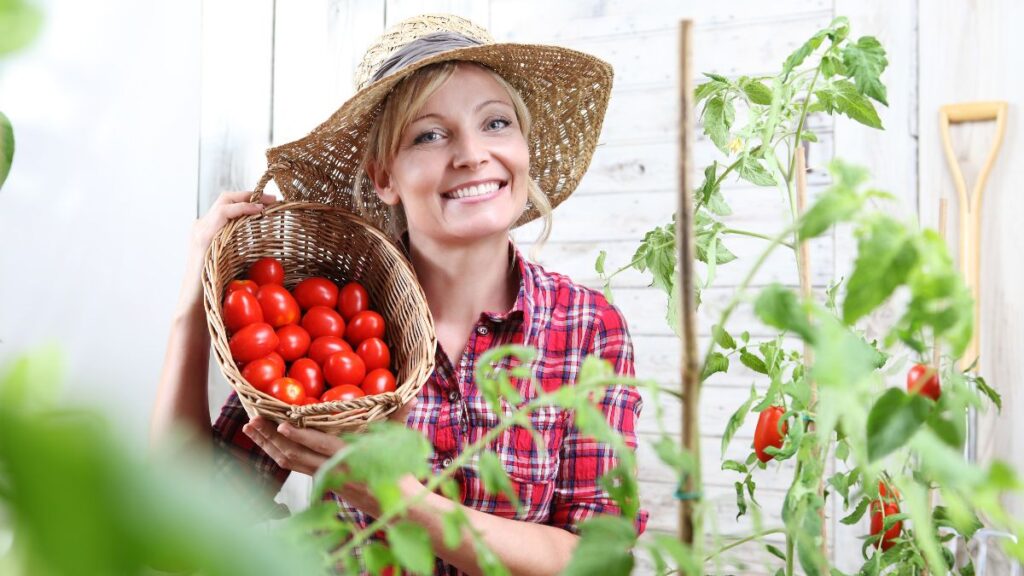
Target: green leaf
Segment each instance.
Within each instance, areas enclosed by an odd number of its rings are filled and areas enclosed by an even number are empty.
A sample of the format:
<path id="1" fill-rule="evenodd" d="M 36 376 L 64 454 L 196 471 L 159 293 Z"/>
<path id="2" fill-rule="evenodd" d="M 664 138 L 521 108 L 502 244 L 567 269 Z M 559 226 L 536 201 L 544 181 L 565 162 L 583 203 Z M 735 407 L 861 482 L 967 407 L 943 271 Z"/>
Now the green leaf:
<path id="1" fill-rule="evenodd" d="M 735 460 L 727 459 L 722 462 L 721 469 L 724 470 L 729 470 L 737 472 L 741 474 L 747 474 L 748 470 L 747 466 L 742 463 Z"/>
<path id="2" fill-rule="evenodd" d="M 742 364 L 743 364 L 753 371 L 763 374 L 769 374 L 768 369 L 763 360 L 759 357 L 745 350 L 741 350 L 740 359 Z"/>
<path id="3" fill-rule="evenodd" d="M 371 542 L 365 544 L 363 551 L 367 570 L 374 574 L 378 574 L 387 567 L 395 564 L 396 560 L 390 548 L 379 542 Z"/>
<path id="4" fill-rule="evenodd" d="M 770 326 L 796 333 L 806 342 L 815 343 L 815 333 L 807 317 L 807 313 L 800 304 L 795 294 L 790 290 L 776 283 L 764 288 L 754 304 L 755 313 L 761 321 Z"/>
<path id="5" fill-rule="evenodd" d="M 628 576 L 634 568 L 634 559 L 630 551 L 635 546 L 637 537 L 632 520 L 618 516 L 602 515 L 590 519 L 580 524 L 580 537 L 569 564 L 561 574 L 568 576 L 589 576 L 593 574 L 602 574 Z"/>
<path id="6" fill-rule="evenodd" d="M 729 154 L 728 147 L 729 131 L 735 119 L 735 110 L 732 103 L 721 96 L 715 96 L 709 100 L 704 110 L 704 118 L 703 123 L 704 131 L 716 146 L 725 154 Z"/>
<path id="7" fill-rule="evenodd" d="M 713 94 L 717 94 L 729 88 L 730 84 L 727 79 L 718 75 L 704 73 L 711 80 L 697 86 L 695 90 L 695 103 L 699 103 Z"/>
<path id="8" fill-rule="evenodd" d="M 778 548 L 773 545 L 769 544 L 765 544 L 766 550 L 773 555 L 782 560 L 785 561 L 786 557 L 784 553 Z"/>
<path id="9" fill-rule="evenodd" d="M 429 534 L 423 526 L 409 521 L 401 521 L 389 526 L 387 530 L 387 538 L 394 555 L 403 567 L 417 574 L 432 574 L 435 566 L 435 559 Z"/>
<path id="10" fill-rule="evenodd" d="M 712 325 L 712 332 L 714 340 L 719 346 L 725 349 L 736 349 L 736 343 L 732 336 L 723 328 L 718 324 Z"/>
<path id="11" fill-rule="evenodd" d="M 0 112 L 0 189 L 2 189 L 4 183 L 10 171 L 15 150 L 15 143 L 12 125 L 6 115 Z"/>
<path id="12" fill-rule="evenodd" d="M 759 81 L 745 77 L 739 80 L 740 88 L 754 104 L 763 105 L 771 105 L 772 101 L 772 90 Z"/>
<path id="13" fill-rule="evenodd" d="M 987 384 L 986 380 L 980 376 L 969 376 L 967 380 L 973 382 L 977 389 L 983 393 L 992 403 L 996 405 L 997 410 L 1001 412 L 1002 403 L 1000 394 Z"/>
<path id="14" fill-rule="evenodd" d="M 885 85 L 881 83 L 880 78 L 888 63 L 884 49 L 875 37 L 866 36 L 861 38 L 855 43 L 848 43 L 843 50 L 843 63 L 847 71 L 854 79 L 856 87 L 859 92 L 887 106 Z"/>
<path id="15" fill-rule="evenodd" d="M 846 297 L 843 303 L 843 319 L 848 324 L 852 324 L 884 302 L 907 278 L 920 258 L 917 248 L 907 229 L 897 221 L 887 216 L 878 216 L 870 220 L 858 233 L 858 255 L 848 283 Z"/>
<path id="16" fill-rule="evenodd" d="M 23 0 L 4 0 L 0 5 L 0 57 L 25 47 L 36 38 L 42 26 L 43 18 L 43 13 L 34 3 L 30 3 Z"/>
<path id="17" fill-rule="evenodd" d="M 753 403 L 757 396 L 756 388 L 752 385 L 748 398 L 731 416 L 724 431 L 721 446 L 721 452 L 723 456 L 726 452 L 728 445 L 736 432 L 743 423 Z"/>
<path id="18" fill-rule="evenodd" d="M 675 561 L 679 573 L 688 575 L 702 573 L 700 570 L 701 563 L 694 555 L 692 549 L 676 537 L 666 534 L 660 534 L 654 533 L 653 539 L 658 548 L 669 553 Z M 603 573 L 598 570 L 597 574 Z"/>
<path id="19" fill-rule="evenodd" d="M 853 525 L 859 522 L 868 508 L 870 502 L 870 498 L 864 497 L 859 501 L 855 510 L 845 517 L 840 520 L 840 522 L 846 525 Z"/>
<path id="20" fill-rule="evenodd" d="M 605 261 L 607 256 L 607 252 L 605 250 L 601 250 L 598 257 L 595 262 L 595 270 L 599 275 L 603 277 L 605 273 Z"/>
<path id="21" fill-rule="evenodd" d="M 719 352 L 712 352 L 705 365 L 702 373 L 701 380 L 705 381 L 712 375 L 719 372 L 727 372 L 729 368 L 729 362 L 728 358 Z"/>
<path id="22" fill-rule="evenodd" d="M 826 191 L 819 200 L 812 205 L 801 217 L 798 230 L 798 234 L 801 240 L 805 240 L 817 237 L 829 230 L 836 223 L 847 221 L 856 215 L 863 205 L 864 198 L 845 188 L 833 187 Z"/>
<path id="23" fill-rule="evenodd" d="M 790 55 L 787 58 L 783 65 L 782 76 L 787 77 L 793 70 L 801 65 L 807 57 L 817 49 L 825 38 L 828 30 L 821 30 L 815 34 Z"/>
<path id="24" fill-rule="evenodd" d="M 883 129 L 882 123 L 871 101 L 859 92 L 854 84 L 846 80 L 836 80 L 830 85 L 815 92 L 822 110 L 830 114 L 840 113 L 864 125 L 878 129 Z"/>
<path id="25" fill-rule="evenodd" d="M 877 461 L 906 444 L 926 420 L 930 408 L 928 400 L 918 394 L 910 395 L 898 388 L 889 388 L 874 404 L 869 413 L 867 423 L 867 448 L 870 461 Z"/>
<path id="26" fill-rule="evenodd" d="M 512 485 L 508 476 L 498 457 L 495 453 L 488 451 L 481 451 L 478 456 L 479 460 L 479 470 L 486 492 L 490 494 L 504 494 L 515 507 L 519 509 L 521 505 L 518 498 L 518 494 Z"/>
<path id="27" fill-rule="evenodd" d="M 469 523 L 463 512 L 459 508 L 455 508 L 450 511 L 442 514 L 443 542 L 446 548 L 450 550 L 456 549 L 462 540 L 462 528 Z"/>
<path id="28" fill-rule="evenodd" d="M 738 173 L 741 178 L 759 186 L 776 186 L 776 180 L 767 169 L 762 166 L 760 162 L 748 155 L 741 158 L 738 167 Z"/>

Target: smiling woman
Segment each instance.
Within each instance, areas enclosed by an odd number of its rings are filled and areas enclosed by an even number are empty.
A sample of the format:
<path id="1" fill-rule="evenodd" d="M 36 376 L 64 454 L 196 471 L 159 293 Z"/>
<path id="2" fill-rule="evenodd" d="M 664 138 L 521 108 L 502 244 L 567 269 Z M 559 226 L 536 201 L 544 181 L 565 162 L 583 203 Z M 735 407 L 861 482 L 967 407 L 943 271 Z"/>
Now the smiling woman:
<path id="1" fill-rule="evenodd" d="M 436 327 L 435 369 L 416 398 L 396 418 L 432 443 L 431 466 L 437 476 L 463 452 L 510 416 L 515 406 L 486 402 L 473 376 L 487 351 L 510 343 L 532 347 L 538 352 L 510 382 L 525 401 L 576 382 L 585 356 L 603 357 L 619 375 L 633 376 L 633 348 L 624 317 L 602 294 L 525 259 L 511 239 L 511 229 L 551 213 L 575 188 L 590 162 L 611 90 L 611 66 L 590 56 L 554 46 L 498 44 L 473 23 L 451 16 L 421 16 L 398 24 L 369 49 L 360 68 L 357 93 L 306 138 L 269 150 L 270 172 L 287 200 L 312 200 L 346 207 L 390 233 L 412 263 Z M 444 511 L 462 510 L 490 550 L 513 573 L 546 574 L 564 570 L 577 543 L 580 523 L 600 514 L 622 515 L 622 510 L 599 480 L 621 461 L 614 449 L 579 431 L 574 413 L 551 405 L 528 414 L 535 435 L 518 426 L 507 427 L 488 446 L 502 466 L 521 505 L 489 488 L 477 458 L 456 472 L 459 499 L 429 493 L 408 515 L 429 534 L 439 574 L 479 573 L 479 550 L 468 532 L 453 548 L 445 543 Z M 257 470 L 271 488 L 279 485 L 291 470 L 309 475 L 345 446 L 337 437 L 250 418 L 232 395 L 213 428 L 215 444 Z M 202 404 L 174 358 L 185 355 L 187 365 L 204 363 L 188 330 L 172 335 L 156 414 L 167 420 L 190 417 L 198 426 L 209 426 L 199 415 Z M 637 444 L 635 428 L 643 402 L 632 386 L 611 385 L 597 402 L 607 421 L 633 451 Z M 364 529 L 382 509 L 364 485 L 335 486 L 329 495 Z M 244 203 L 244 195 L 226 193 L 220 210 L 203 219 L 203 231 L 216 231 L 232 218 L 259 210 Z M 398 486 L 406 498 L 424 492 L 421 482 L 410 474 Z M 647 513 L 641 510 L 631 519 L 637 532 L 645 531 Z"/>

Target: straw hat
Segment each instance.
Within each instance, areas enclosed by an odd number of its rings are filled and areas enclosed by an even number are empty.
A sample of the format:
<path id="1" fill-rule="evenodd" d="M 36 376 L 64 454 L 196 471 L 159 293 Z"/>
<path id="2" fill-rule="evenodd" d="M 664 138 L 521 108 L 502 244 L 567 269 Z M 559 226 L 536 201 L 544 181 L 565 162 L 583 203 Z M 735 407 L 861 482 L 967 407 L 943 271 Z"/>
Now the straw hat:
<path id="1" fill-rule="evenodd" d="M 557 46 L 496 43 L 485 30 L 465 19 L 449 15 L 424 15 L 405 20 L 386 31 L 366 52 L 356 74 L 357 93 L 336 112 L 304 138 L 268 150 L 269 172 L 288 201 L 310 201 L 339 206 L 357 213 L 353 190 L 367 135 L 391 90 L 403 79 L 422 67 L 445 61 L 477 62 L 495 71 L 519 91 L 531 114 L 532 126 L 529 141 L 531 158 L 530 175 L 548 196 L 554 208 L 572 193 L 589 166 L 601 129 L 611 90 L 613 73 L 610 64 L 587 54 Z M 360 194 L 369 219 L 381 229 L 388 229 L 390 208 L 379 199 L 372 186 L 360 185 Z M 440 35 L 460 38 L 464 46 L 422 57 L 422 46 Z M 520 226 L 540 216 L 530 203 L 515 225 Z"/>

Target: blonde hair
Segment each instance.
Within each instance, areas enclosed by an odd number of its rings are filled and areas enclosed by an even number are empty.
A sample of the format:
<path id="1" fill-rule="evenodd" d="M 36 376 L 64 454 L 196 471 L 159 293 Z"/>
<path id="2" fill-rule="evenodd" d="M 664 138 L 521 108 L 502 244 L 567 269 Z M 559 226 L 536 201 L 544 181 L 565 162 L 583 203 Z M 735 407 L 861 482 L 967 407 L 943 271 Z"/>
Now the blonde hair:
<path id="1" fill-rule="evenodd" d="M 353 194 L 357 210 L 364 216 L 371 216 L 372 209 L 364 203 L 363 190 L 374 190 L 374 186 L 367 173 L 367 167 L 371 164 L 388 169 L 398 152 L 403 131 L 428 100 L 451 76 L 460 62 L 448 61 L 427 66 L 411 74 L 399 83 L 385 99 L 377 119 L 368 133 L 361 162 L 355 179 L 356 187 Z M 535 258 L 550 236 L 552 222 L 550 201 L 534 179 L 530 178 L 527 184 L 528 207 L 534 206 L 543 220 L 543 227 L 531 251 L 531 258 Z M 522 134 L 529 141 L 531 118 L 528 108 L 518 91 L 501 76 L 487 67 L 473 64 L 488 72 L 507 92 L 512 102 Z M 402 205 L 390 206 L 389 234 L 400 240 L 408 225 Z"/>

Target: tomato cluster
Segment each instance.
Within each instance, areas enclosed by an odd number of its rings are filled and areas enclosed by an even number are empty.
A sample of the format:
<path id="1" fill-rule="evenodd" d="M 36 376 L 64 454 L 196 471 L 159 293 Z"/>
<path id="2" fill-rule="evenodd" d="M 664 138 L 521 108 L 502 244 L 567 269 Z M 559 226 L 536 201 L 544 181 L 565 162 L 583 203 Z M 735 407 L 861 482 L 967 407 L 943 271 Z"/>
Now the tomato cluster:
<path id="1" fill-rule="evenodd" d="M 871 501 L 871 535 L 877 537 L 875 544 L 876 548 L 880 548 L 885 552 L 895 544 L 895 540 L 900 536 L 902 528 L 902 521 L 896 521 L 889 529 L 885 530 L 885 519 L 901 513 L 899 502 L 900 495 L 898 491 L 894 490 L 890 493 L 884 481 L 880 480 L 878 484 L 879 499 Z"/>
<path id="2" fill-rule="evenodd" d="M 252 386 L 284 402 L 295 405 L 348 400 L 362 396 L 394 391 L 396 387 L 389 346 L 384 342 L 385 320 L 379 313 L 370 309 L 368 292 L 358 282 L 350 282 L 340 288 L 328 278 L 312 277 L 302 280 L 290 291 L 284 287 L 284 270 L 280 261 L 270 257 L 258 260 L 249 267 L 246 279 L 231 280 L 226 289 L 222 309 L 224 324 L 230 334 L 229 346 L 233 358 L 241 368 L 242 375 Z"/>

